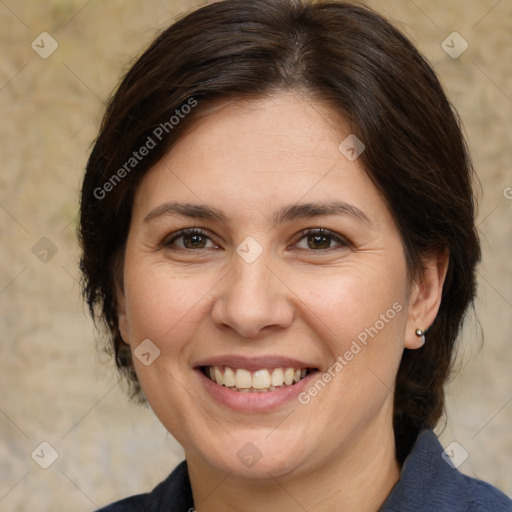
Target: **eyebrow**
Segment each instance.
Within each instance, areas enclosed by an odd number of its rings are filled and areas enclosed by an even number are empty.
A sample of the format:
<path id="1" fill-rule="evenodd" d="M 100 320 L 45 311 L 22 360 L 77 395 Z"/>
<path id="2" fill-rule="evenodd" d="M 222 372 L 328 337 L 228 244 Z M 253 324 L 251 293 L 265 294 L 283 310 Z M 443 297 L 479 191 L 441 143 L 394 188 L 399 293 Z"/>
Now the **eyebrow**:
<path id="1" fill-rule="evenodd" d="M 304 218 L 311 218 L 320 216 L 335 215 L 348 215 L 371 226 L 370 218 L 360 209 L 353 205 L 340 201 L 329 201 L 331 202 L 320 203 L 312 202 L 300 204 L 293 204 L 285 206 L 274 213 L 273 218 L 275 224 L 280 224 Z M 226 224 L 228 223 L 228 218 L 222 211 L 214 207 L 205 205 L 176 202 L 168 202 L 158 206 L 149 212 L 144 219 L 145 223 L 162 216 L 182 216 L 191 218 L 211 220 Z"/>

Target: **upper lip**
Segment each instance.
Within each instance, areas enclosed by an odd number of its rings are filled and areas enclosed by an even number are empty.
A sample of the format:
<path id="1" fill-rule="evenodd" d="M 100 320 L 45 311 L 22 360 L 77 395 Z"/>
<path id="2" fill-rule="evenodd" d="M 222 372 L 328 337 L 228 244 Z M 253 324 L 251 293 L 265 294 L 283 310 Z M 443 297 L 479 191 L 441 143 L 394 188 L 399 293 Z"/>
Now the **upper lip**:
<path id="1" fill-rule="evenodd" d="M 193 367 L 210 366 L 227 366 L 231 368 L 240 368 L 255 371 L 264 368 L 278 368 L 282 367 L 287 368 L 299 368 L 303 369 L 310 368 L 316 368 L 316 366 L 310 363 L 287 357 L 270 355 L 257 357 L 250 357 L 239 355 L 222 355 L 198 361 Z"/>

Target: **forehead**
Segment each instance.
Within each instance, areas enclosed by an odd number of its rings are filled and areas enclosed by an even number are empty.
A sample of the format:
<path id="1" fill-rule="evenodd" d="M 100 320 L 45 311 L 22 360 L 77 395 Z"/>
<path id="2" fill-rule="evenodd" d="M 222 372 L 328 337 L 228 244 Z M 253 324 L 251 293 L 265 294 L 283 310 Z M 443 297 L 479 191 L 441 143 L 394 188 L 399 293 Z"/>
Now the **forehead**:
<path id="1" fill-rule="evenodd" d="M 296 202 L 341 201 L 349 202 L 378 214 L 384 205 L 378 193 L 357 160 L 351 161 L 339 149 L 340 143 L 351 134 L 346 121 L 331 107 L 299 94 L 287 92 L 252 101 L 219 103 L 204 111 L 164 157 L 144 177 L 136 193 L 135 209 L 142 214 L 164 202 L 178 200 L 193 203 L 208 203 L 225 210 L 228 215 L 237 215 L 237 209 L 247 213 L 274 205 Z"/>

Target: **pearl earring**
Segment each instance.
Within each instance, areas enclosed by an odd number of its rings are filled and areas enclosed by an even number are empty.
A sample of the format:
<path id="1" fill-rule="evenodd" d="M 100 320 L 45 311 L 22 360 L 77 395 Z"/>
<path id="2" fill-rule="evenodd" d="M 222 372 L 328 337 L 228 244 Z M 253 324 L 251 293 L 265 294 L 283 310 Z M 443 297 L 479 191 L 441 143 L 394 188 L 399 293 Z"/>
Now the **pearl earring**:
<path id="1" fill-rule="evenodd" d="M 421 345 L 422 347 L 425 343 L 425 330 L 424 332 L 421 328 L 417 328 L 415 331 L 415 334 L 419 337 L 421 338 Z"/>

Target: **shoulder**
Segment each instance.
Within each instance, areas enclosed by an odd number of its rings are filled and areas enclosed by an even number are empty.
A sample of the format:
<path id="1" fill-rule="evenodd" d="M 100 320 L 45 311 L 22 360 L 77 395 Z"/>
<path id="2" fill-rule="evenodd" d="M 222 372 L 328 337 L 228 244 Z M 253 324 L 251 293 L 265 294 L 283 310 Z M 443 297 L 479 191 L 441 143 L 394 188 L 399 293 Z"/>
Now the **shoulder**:
<path id="1" fill-rule="evenodd" d="M 466 475 L 461 475 L 464 481 L 463 485 L 465 486 L 469 504 L 468 512 L 486 512 L 491 510 L 494 512 L 512 512 L 512 500 L 499 490 L 493 486 L 481 480 L 470 477 Z"/>
<path id="2" fill-rule="evenodd" d="M 463 474 L 456 468 L 452 461 L 456 455 L 452 450 L 444 450 L 437 437 L 431 430 L 424 430 L 419 435 L 409 455 L 404 463 L 399 480 L 381 508 L 379 512 L 428 512 L 432 511 L 441 512 L 512 512 L 512 500 L 496 488 L 487 483 Z"/>
<path id="3" fill-rule="evenodd" d="M 169 476 L 149 493 L 136 495 L 111 504 L 97 511 L 98 512 L 156 512 L 164 509 L 170 512 L 176 511 L 185 512 L 193 508 L 193 503 L 191 490 L 186 461 L 182 461 L 173 471 Z"/>

